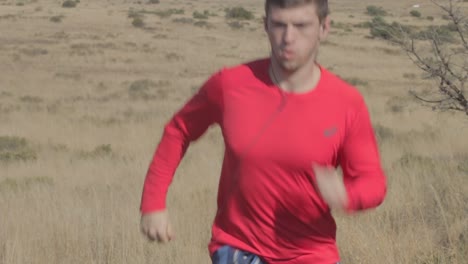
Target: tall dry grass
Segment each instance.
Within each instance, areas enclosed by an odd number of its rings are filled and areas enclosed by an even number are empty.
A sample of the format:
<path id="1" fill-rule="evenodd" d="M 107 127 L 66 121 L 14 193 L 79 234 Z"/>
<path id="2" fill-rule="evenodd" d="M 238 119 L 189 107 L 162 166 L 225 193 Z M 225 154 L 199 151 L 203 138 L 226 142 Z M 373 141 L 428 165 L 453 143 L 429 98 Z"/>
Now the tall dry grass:
<path id="1" fill-rule="evenodd" d="M 166 121 L 208 75 L 220 67 L 267 55 L 268 47 L 260 21 L 255 20 L 238 30 L 233 30 L 219 17 L 208 18 L 215 28 L 204 28 L 172 22 L 171 18 L 146 15 L 144 29 L 135 29 L 127 15 L 130 8 L 141 9 L 141 5 L 119 1 L 108 7 L 105 1 L 83 2 L 72 10 L 64 10 L 53 1 L 28 2 L 20 7 L 4 0 L 0 13 L 0 136 L 24 138 L 28 145 L 24 150 L 35 154 L 36 159 L 0 161 L 0 263 L 209 263 L 206 245 L 209 241 L 223 148 L 219 128 L 212 129 L 190 148 L 177 173 L 168 198 L 169 209 L 176 233 L 175 241 L 163 246 L 148 242 L 139 233 L 139 203 L 145 172 Z M 435 113 L 411 100 L 407 93 L 408 88 L 430 85 L 398 49 L 382 42 L 365 38 L 368 33 L 365 29 L 354 29 L 350 32 L 337 28 L 322 49 L 319 61 L 344 78 L 356 81 L 368 103 L 379 141 L 382 160 L 389 182 L 388 197 L 378 209 L 350 216 L 337 215 L 338 243 L 344 263 L 396 263 L 443 264 L 464 263 L 468 256 L 466 242 L 468 235 L 468 149 L 466 117 L 451 113 Z M 374 1 L 331 1 L 334 19 L 346 25 L 365 21 L 364 7 Z M 221 13 L 224 7 L 240 3 L 261 17 L 262 1 L 211 1 L 197 3 L 197 9 Z M 406 1 L 394 1 L 383 6 L 396 15 L 405 14 Z M 174 3 L 161 3 L 150 8 L 191 8 L 191 0 Z M 61 23 L 51 23 L 47 16 L 64 15 Z M 33 53 L 24 50 L 46 51 Z"/>

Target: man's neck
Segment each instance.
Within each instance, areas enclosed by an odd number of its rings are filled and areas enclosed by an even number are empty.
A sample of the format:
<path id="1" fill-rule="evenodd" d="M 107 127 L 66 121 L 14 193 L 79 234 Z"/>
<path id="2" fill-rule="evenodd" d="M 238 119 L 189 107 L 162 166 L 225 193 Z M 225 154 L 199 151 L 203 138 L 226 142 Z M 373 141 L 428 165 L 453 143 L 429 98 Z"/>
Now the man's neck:
<path id="1" fill-rule="evenodd" d="M 320 67 L 313 61 L 304 65 L 296 70 L 292 72 L 288 72 L 283 69 L 272 58 L 269 71 L 270 77 L 277 86 L 281 89 L 288 92 L 297 93 L 305 93 L 315 89 L 316 86 L 320 79 L 321 75 Z"/>

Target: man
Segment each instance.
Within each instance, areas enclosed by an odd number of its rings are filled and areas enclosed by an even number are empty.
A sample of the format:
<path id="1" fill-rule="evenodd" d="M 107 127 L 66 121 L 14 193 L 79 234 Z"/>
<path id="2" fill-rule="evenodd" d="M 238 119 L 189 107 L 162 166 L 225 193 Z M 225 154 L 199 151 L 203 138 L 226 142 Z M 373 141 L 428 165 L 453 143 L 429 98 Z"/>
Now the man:
<path id="1" fill-rule="evenodd" d="M 224 69 L 210 77 L 200 90 L 168 123 L 148 171 L 143 190 L 141 209 L 142 213 L 141 226 L 143 233 L 150 239 L 166 242 L 174 238 L 165 205 L 166 194 L 175 171 L 190 142 L 199 138 L 211 124 L 217 123 L 222 128 L 225 144 L 225 153 L 218 191 L 218 209 L 213 225 L 209 250 L 213 263 L 222 264 L 235 263 L 332 264 L 340 260 L 335 238 L 336 226 L 330 211 L 341 210 L 349 213 L 375 207 L 381 204 L 386 192 L 386 179 L 382 170 L 376 142 L 366 104 L 357 90 L 344 82 L 316 62 L 320 42 L 325 39 L 330 29 L 327 0 L 265 0 L 265 27 L 271 46 L 271 57 Z M 339 166 L 343 170 L 343 181 L 334 170 Z"/>

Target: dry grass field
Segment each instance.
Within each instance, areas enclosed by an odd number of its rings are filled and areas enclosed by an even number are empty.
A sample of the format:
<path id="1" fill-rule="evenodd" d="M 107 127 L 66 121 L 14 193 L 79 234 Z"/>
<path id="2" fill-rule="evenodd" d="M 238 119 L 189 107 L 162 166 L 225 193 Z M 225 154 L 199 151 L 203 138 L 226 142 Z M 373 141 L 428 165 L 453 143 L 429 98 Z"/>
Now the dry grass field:
<path id="1" fill-rule="evenodd" d="M 149 4 L 147 0 L 82 0 L 73 8 L 62 7 L 62 0 L 0 0 L 0 264 L 41 263 L 210 263 L 207 248 L 215 207 L 216 190 L 223 152 L 223 142 L 217 126 L 192 145 L 177 172 L 168 197 L 169 208 L 176 233 L 174 242 L 164 246 L 146 241 L 139 232 L 139 205 L 144 177 L 155 147 L 159 141 L 165 122 L 216 69 L 269 55 L 269 46 L 262 27 L 263 0 L 161 0 L 159 4 Z M 382 160 L 389 182 L 388 197 L 379 209 L 350 216 L 338 215 L 338 242 L 344 263 L 360 263 L 463 264 L 468 257 L 468 120 L 463 113 L 436 112 L 414 100 L 408 93 L 410 89 L 428 87 L 436 84 L 422 78 L 421 73 L 399 48 L 381 40 L 369 38 L 369 29 L 352 26 L 372 19 L 364 13 L 368 5 L 382 6 L 389 14 L 387 19 L 413 25 L 444 23 L 441 12 L 427 1 L 330 0 L 334 27 L 328 41 L 321 48 L 319 62 L 356 85 L 366 98 L 379 141 Z M 240 5 L 254 13 L 255 18 L 247 21 L 226 20 L 224 9 Z M 409 15 L 411 6 L 418 2 L 423 19 Z M 434 16 L 434 21 L 426 20 L 425 16 Z M 468 9 L 466 1 L 459 4 Z"/>

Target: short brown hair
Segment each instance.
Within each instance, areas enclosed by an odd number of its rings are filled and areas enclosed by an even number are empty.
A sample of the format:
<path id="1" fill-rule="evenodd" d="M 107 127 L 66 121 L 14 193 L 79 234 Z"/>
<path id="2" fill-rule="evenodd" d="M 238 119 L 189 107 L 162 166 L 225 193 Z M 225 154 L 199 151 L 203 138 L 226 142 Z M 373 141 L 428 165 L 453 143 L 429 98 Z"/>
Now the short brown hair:
<path id="1" fill-rule="evenodd" d="M 272 5 L 282 8 L 286 8 L 306 4 L 313 3 L 317 6 L 317 14 L 321 23 L 326 18 L 329 13 L 328 2 L 328 0 L 266 0 L 265 3 L 265 12 L 266 16 L 268 16 L 269 10 Z"/>

